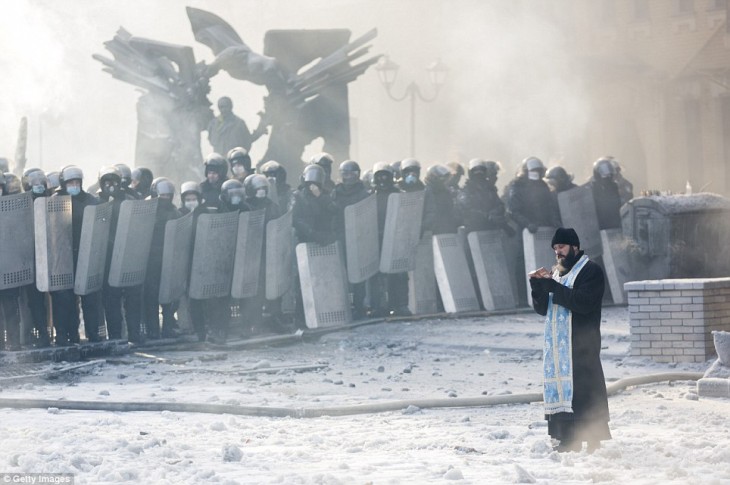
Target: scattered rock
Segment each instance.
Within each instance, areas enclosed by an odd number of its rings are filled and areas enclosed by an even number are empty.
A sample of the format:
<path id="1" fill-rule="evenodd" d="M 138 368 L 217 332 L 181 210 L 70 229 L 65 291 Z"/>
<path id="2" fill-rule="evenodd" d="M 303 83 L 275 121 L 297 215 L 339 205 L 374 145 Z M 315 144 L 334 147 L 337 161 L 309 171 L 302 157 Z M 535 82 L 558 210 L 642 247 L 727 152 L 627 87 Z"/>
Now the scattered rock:
<path id="1" fill-rule="evenodd" d="M 105 396 L 109 396 L 110 394 L 108 390 L 101 390 L 99 393 L 99 395 Z"/>
<path id="2" fill-rule="evenodd" d="M 443 478 L 449 480 L 463 480 L 464 478 L 462 473 L 459 469 L 451 467 L 450 467 L 448 471 L 443 475 Z"/>
<path id="3" fill-rule="evenodd" d="M 406 415 L 410 415 L 418 413 L 422 412 L 420 411 L 422 410 L 418 407 L 413 405 L 408 405 L 408 407 L 404 409 L 403 408 L 402 414 Z"/>

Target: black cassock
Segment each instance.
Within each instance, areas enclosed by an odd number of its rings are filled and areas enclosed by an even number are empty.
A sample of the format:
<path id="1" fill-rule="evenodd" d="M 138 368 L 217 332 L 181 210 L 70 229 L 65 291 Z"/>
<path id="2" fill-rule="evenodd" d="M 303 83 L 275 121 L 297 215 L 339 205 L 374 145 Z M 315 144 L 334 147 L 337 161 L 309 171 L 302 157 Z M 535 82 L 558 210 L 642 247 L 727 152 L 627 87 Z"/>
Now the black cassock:
<path id="1" fill-rule="evenodd" d="M 553 302 L 558 304 L 572 311 L 572 347 L 574 396 L 572 403 L 573 413 L 558 413 L 546 416 L 550 436 L 561 441 L 593 442 L 612 439 L 608 426 L 609 416 L 607 395 L 604 375 L 600 359 L 601 339 L 600 329 L 602 300 L 604 291 L 604 275 L 600 266 L 592 261 L 588 261 L 575 279 L 573 288 L 569 288 L 552 279 L 530 279 L 534 310 L 541 315 L 547 315 L 548 293 L 553 292 Z"/>

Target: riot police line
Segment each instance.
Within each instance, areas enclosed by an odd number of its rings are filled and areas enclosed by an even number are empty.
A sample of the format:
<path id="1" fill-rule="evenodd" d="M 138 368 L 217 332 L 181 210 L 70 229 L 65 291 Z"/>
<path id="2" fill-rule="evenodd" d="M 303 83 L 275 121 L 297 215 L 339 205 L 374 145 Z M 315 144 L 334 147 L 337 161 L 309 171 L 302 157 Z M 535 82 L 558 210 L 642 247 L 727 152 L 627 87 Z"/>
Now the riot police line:
<path id="1" fill-rule="evenodd" d="M 177 186 L 165 177 L 154 178 L 148 169 L 117 165 L 100 170 L 97 195 L 84 191 L 84 174 L 78 166 L 65 166 L 60 172 L 46 174 L 38 169 L 27 169 L 21 182 L 8 173 L 1 181 L 0 227 L 14 229 L 2 232 L 0 299 L 6 348 L 81 343 L 80 325 L 87 342 L 122 338 L 137 342 L 193 332 L 199 339 L 221 344 L 229 338 L 345 324 L 365 317 L 508 309 L 528 303 L 524 267 L 550 266 L 555 259 L 544 242 L 561 223 L 559 213 L 570 214 L 583 207 L 573 226 L 600 237 L 592 189 L 585 186 L 563 198 L 539 159 L 527 158 L 501 198 L 496 191 L 499 163 L 475 158 L 469 162 L 465 184 L 461 185 L 462 166 L 431 165 L 421 181 L 421 163 L 411 158 L 395 164 L 380 162 L 363 175 L 358 164 L 350 159 L 339 166 L 340 182 L 332 181 L 333 158 L 324 152 L 305 166 L 295 191 L 287 183 L 284 168 L 275 161 L 265 162 L 255 174 L 246 150 L 234 147 L 226 157 L 213 153 L 205 159 L 205 181 L 181 183 L 176 207 Z M 599 183 L 605 178 L 616 187 L 616 163 L 598 160 L 595 167 Z M 609 165 L 607 178 L 598 172 Z"/>

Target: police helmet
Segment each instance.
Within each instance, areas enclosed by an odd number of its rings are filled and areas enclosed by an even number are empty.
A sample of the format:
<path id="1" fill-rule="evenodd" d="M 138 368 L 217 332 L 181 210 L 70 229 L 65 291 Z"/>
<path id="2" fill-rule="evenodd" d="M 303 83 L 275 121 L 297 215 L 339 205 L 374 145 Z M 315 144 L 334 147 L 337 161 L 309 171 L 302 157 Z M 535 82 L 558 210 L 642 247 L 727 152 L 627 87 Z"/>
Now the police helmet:
<path id="1" fill-rule="evenodd" d="M 227 157 L 229 163 L 232 171 L 234 164 L 242 164 L 247 171 L 251 171 L 251 159 L 246 149 L 241 147 L 235 147 L 228 152 Z"/>
<path id="2" fill-rule="evenodd" d="M 168 196 L 171 198 L 175 195 L 175 185 L 168 179 L 164 177 L 159 177 L 154 179 L 151 185 L 150 189 L 150 193 L 152 197 Z"/>
<path id="3" fill-rule="evenodd" d="M 81 168 L 77 166 L 73 165 L 69 165 L 61 169 L 60 175 L 60 183 L 65 186 L 65 183 L 71 180 L 75 180 L 75 179 L 83 181 L 83 172 Z"/>
<path id="4" fill-rule="evenodd" d="M 393 185 L 394 181 L 394 171 L 390 164 L 386 162 L 377 162 L 373 168 L 373 172 L 372 185 L 377 187 L 381 187 Z"/>
<path id="5" fill-rule="evenodd" d="M 10 171 L 9 166 L 9 162 L 8 158 L 0 157 L 0 174 Z"/>
<path id="6" fill-rule="evenodd" d="M 281 166 L 278 162 L 274 160 L 270 160 L 261 165 L 260 170 L 259 168 L 260 173 L 268 177 L 272 177 L 276 178 L 278 172 L 281 168 Z"/>
<path id="7" fill-rule="evenodd" d="M 21 193 L 22 189 L 21 182 L 20 178 L 14 174 L 10 172 L 6 172 L 4 175 L 5 182 L 4 183 L 4 195 L 12 195 L 16 194 Z"/>
<path id="8" fill-rule="evenodd" d="M 400 171 L 403 176 L 407 173 L 414 172 L 418 175 L 420 175 L 421 166 L 420 162 L 413 158 L 407 158 L 402 160 L 400 164 Z"/>
<path id="9" fill-rule="evenodd" d="M 207 156 L 204 162 L 205 170 L 204 170 L 206 177 L 209 171 L 214 171 L 218 173 L 221 178 L 226 178 L 228 171 L 228 161 L 221 155 L 217 153 L 213 152 Z"/>
<path id="10" fill-rule="evenodd" d="M 602 157 L 596 161 L 593 165 L 593 173 L 594 179 L 612 180 L 616 174 L 616 169 L 611 159 L 607 157 Z"/>
<path id="11" fill-rule="evenodd" d="M 128 187 L 132 180 L 132 172 L 131 168 L 127 165 L 122 163 L 119 163 L 114 165 L 119 171 L 121 175 L 121 183 L 123 187 Z"/>
<path id="12" fill-rule="evenodd" d="M 181 191 L 181 201 L 185 202 L 184 201 L 185 196 L 192 193 L 196 194 L 198 196 L 198 200 L 202 198 L 202 192 L 199 183 L 192 181 L 186 181 L 181 184 L 180 193 Z"/>
<path id="13" fill-rule="evenodd" d="M 245 178 L 243 183 L 245 191 L 246 197 L 251 198 L 255 198 L 259 192 L 259 190 L 264 190 L 264 196 L 267 196 L 269 191 L 270 186 L 268 178 L 264 175 L 260 174 L 251 174 Z"/>
<path id="14" fill-rule="evenodd" d="M 29 180 L 29 175 L 36 172 L 39 172 L 45 176 L 45 175 L 41 169 L 36 167 L 31 167 L 33 168 L 28 168 L 24 170 L 22 175 L 21 182 L 23 190 L 27 192 L 31 190 L 31 184 Z"/>
<path id="15" fill-rule="evenodd" d="M 360 172 L 361 172 L 359 164 L 353 160 L 346 160 L 340 164 L 339 169 L 341 179 L 343 183 L 347 185 L 351 185 L 355 183 L 360 180 Z"/>
<path id="16" fill-rule="evenodd" d="M 523 161 L 526 172 L 533 171 L 541 171 L 544 175 L 545 169 L 543 162 L 539 158 L 535 157 L 528 157 Z"/>
<path id="17" fill-rule="evenodd" d="M 428 168 L 426 172 L 425 181 L 428 184 L 444 184 L 451 178 L 451 173 L 448 168 L 443 165 L 437 164 Z"/>
<path id="18" fill-rule="evenodd" d="M 27 184 L 28 188 L 23 187 L 25 191 L 29 191 L 34 190 L 34 187 L 43 187 L 43 193 L 48 187 L 48 183 L 47 178 L 45 174 L 42 170 L 38 169 L 29 173 L 28 175 L 24 177 L 24 184 L 28 183 Z"/>
<path id="19" fill-rule="evenodd" d="M 60 186 L 61 181 L 60 177 L 60 173 L 56 171 L 46 172 L 47 183 L 47 187 L 51 190 L 55 189 Z"/>
<path id="20" fill-rule="evenodd" d="M 132 170 L 131 180 L 137 182 L 135 189 L 139 192 L 144 192 L 149 189 L 154 178 L 151 170 L 147 168 L 143 167 L 139 167 Z"/>
<path id="21" fill-rule="evenodd" d="M 446 167 L 451 171 L 452 176 L 457 177 L 457 180 L 465 174 L 465 171 L 463 165 L 458 162 L 454 161 L 453 161 L 446 163 Z"/>
<path id="22" fill-rule="evenodd" d="M 221 189 L 220 199 L 225 202 L 229 204 L 238 205 L 233 202 L 237 202 L 239 203 L 243 201 L 245 196 L 245 191 L 243 183 L 236 179 L 227 180 L 222 184 Z M 238 197 L 239 201 L 235 201 L 236 197 Z"/>
<path id="23" fill-rule="evenodd" d="M 6 183 L 5 175 L 4 172 L 0 171 L 0 188 L 4 189 L 4 187 Z M 5 195 L 3 190 L 0 190 L 0 195 Z"/>
<path id="24" fill-rule="evenodd" d="M 313 164 L 305 166 L 302 176 L 302 181 L 305 183 L 312 183 L 322 187 L 326 179 L 326 175 L 325 170 L 321 165 L 317 164 Z"/>
<path id="25" fill-rule="evenodd" d="M 110 181 L 119 185 L 121 184 L 121 174 L 119 170 L 114 166 L 109 166 L 107 167 L 103 167 L 99 172 L 98 177 L 98 181 L 101 186 L 105 181 Z"/>
<path id="26" fill-rule="evenodd" d="M 573 179 L 573 175 L 568 173 L 563 167 L 559 166 L 554 166 L 547 170 L 544 178 L 552 185 L 557 188 L 560 188 L 570 183 Z"/>
<path id="27" fill-rule="evenodd" d="M 322 167 L 327 171 L 331 171 L 331 168 L 334 163 L 334 158 L 330 154 L 325 152 L 321 152 L 310 159 L 310 164 L 318 165 Z"/>

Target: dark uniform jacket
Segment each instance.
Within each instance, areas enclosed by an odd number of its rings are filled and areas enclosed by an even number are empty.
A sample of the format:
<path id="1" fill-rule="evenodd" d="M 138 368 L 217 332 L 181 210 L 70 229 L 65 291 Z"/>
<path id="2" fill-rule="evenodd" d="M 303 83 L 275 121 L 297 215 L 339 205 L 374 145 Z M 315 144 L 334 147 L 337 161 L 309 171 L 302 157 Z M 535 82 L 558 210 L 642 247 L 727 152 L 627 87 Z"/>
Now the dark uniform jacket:
<path id="1" fill-rule="evenodd" d="M 498 194 L 496 186 L 486 182 L 477 182 L 472 179 L 467 179 L 464 186 L 458 193 L 456 202 L 459 213 L 467 232 L 490 230 L 503 228 L 506 223 L 505 207 Z"/>
<path id="2" fill-rule="evenodd" d="M 295 232 L 299 242 L 315 242 L 325 246 L 335 241 L 334 224 L 336 213 L 336 208 L 329 194 L 323 191 L 319 197 L 315 197 L 311 192 L 308 186 L 303 185 L 294 192 L 292 210 L 292 219 Z"/>
<path id="3" fill-rule="evenodd" d="M 460 218 L 455 206 L 452 193 L 445 184 L 427 184 L 425 190 L 423 221 L 422 232 L 430 231 L 433 235 L 444 234 L 455 234 L 461 224 Z"/>
<path id="4" fill-rule="evenodd" d="M 608 429 L 609 414 L 605 379 L 600 359 L 601 341 L 601 308 L 604 289 L 604 275 L 600 266 L 590 260 L 582 269 L 574 281 L 573 288 L 569 288 L 552 279 L 530 279 L 534 310 L 541 315 L 547 315 L 548 293 L 553 292 L 553 302 L 572 311 L 572 349 L 574 394 L 572 403 L 573 413 L 559 413 L 548 416 L 550 435 L 558 439 L 566 439 L 565 433 L 574 433 L 570 438 L 584 441 L 611 438 Z M 575 429 L 566 431 L 570 426 Z"/>
<path id="5" fill-rule="evenodd" d="M 601 230 L 621 227 L 620 209 L 622 204 L 618 186 L 614 181 L 593 180 L 589 183 L 592 190 L 595 205 L 599 228 Z"/>
<path id="6" fill-rule="evenodd" d="M 508 185 L 506 196 L 506 206 L 514 221 L 522 228 L 531 226 L 536 227 L 542 226 L 559 227 L 560 223 L 559 210 L 547 184 L 541 180 L 531 180 L 525 176 L 519 176 Z"/>

